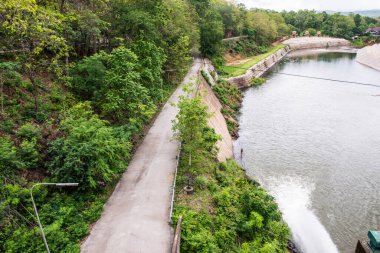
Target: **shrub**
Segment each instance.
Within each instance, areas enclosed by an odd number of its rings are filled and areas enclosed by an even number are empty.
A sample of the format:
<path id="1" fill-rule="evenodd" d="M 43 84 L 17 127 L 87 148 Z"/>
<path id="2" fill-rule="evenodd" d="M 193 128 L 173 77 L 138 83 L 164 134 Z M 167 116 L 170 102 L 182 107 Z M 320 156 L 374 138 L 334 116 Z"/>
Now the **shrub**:
<path id="1" fill-rule="evenodd" d="M 15 148 L 9 138 L 0 137 L 0 180 L 1 180 L 5 177 L 10 177 L 14 172 L 18 165 L 18 162 L 16 154 L 17 152 L 16 148 Z"/>
<path id="2" fill-rule="evenodd" d="M 29 140 L 36 139 L 40 138 L 41 134 L 41 129 L 36 125 L 34 125 L 30 123 L 27 123 L 23 125 L 17 130 L 16 135 L 17 136 L 24 139 Z"/>
<path id="3" fill-rule="evenodd" d="M 261 78 L 260 77 L 252 79 L 251 84 L 252 86 L 256 87 L 261 85 L 265 83 L 266 81 L 266 79 L 265 78 Z"/>
<path id="4" fill-rule="evenodd" d="M 116 136 L 112 128 L 107 125 L 107 122 L 100 119 L 92 112 L 88 103 L 80 103 L 68 111 L 66 116 L 60 125 L 66 136 L 53 141 L 50 145 L 49 152 L 51 159 L 48 165 L 51 173 L 61 181 L 68 182 L 79 182 L 82 188 L 95 188 L 98 181 L 110 182 L 116 173 L 121 172 L 126 169 L 131 146 L 129 142 L 126 138 Z"/>
<path id="5" fill-rule="evenodd" d="M 0 125 L 0 131 L 2 131 L 8 133 L 12 133 L 14 126 L 14 124 L 12 120 L 1 120 Z"/>
<path id="6" fill-rule="evenodd" d="M 201 73 L 204 78 L 208 84 L 208 85 L 212 86 L 212 84 L 209 76 L 205 70 L 202 70 Z"/>
<path id="7" fill-rule="evenodd" d="M 20 145 L 17 151 L 18 162 L 19 161 L 20 161 L 19 168 L 22 169 L 33 169 L 37 168 L 39 159 L 39 155 L 37 147 L 37 142 L 35 138 L 34 138 L 30 140 L 23 140 Z"/>
<path id="8" fill-rule="evenodd" d="M 196 187 L 200 188 L 198 189 L 203 189 L 207 188 L 208 182 L 207 178 L 203 176 L 197 176 L 195 179 L 195 183 Z"/>

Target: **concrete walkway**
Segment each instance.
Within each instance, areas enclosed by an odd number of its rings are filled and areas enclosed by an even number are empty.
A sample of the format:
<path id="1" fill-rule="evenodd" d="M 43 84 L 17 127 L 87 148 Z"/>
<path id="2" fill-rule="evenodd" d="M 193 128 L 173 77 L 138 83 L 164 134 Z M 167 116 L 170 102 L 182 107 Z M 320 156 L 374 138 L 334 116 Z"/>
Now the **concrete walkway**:
<path id="1" fill-rule="evenodd" d="M 171 201 L 171 191 L 176 165 L 176 158 L 179 143 L 173 139 L 172 122 L 179 110 L 174 107 L 169 102 L 177 103 L 179 96 L 184 94 L 180 86 L 170 98 L 159 115 L 142 143 L 136 152 L 129 166 L 106 204 L 102 215 L 93 228 L 90 235 L 81 247 L 81 252 L 88 253 L 153 253 L 165 253 L 170 252 L 173 230 L 168 223 Z M 194 63 L 184 80 L 183 83 L 195 83 L 198 71 L 201 66 L 199 58 Z"/>

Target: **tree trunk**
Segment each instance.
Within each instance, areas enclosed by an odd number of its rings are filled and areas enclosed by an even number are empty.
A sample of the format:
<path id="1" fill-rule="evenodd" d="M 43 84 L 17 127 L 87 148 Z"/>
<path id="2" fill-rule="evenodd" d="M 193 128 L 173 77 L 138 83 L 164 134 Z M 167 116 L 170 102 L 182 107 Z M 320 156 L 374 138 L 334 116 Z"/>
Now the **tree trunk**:
<path id="1" fill-rule="evenodd" d="M 31 72 L 29 78 L 32 84 L 33 88 L 34 104 L 35 109 L 35 113 L 37 114 L 39 109 L 38 104 L 38 87 L 34 78 L 34 77 L 32 73 Z"/>
<path id="2" fill-rule="evenodd" d="M 63 11 L 65 0 L 61 0 L 60 9 L 60 13 L 63 13 Z"/>
<path id="3" fill-rule="evenodd" d="M 3 93 L 4 83 L 2 79 L 3 78 L 0 78 L 0 82 L 1 86 L 0 84 L 1 99 L 1 114 L 4 115 L 4 95 Z"/>

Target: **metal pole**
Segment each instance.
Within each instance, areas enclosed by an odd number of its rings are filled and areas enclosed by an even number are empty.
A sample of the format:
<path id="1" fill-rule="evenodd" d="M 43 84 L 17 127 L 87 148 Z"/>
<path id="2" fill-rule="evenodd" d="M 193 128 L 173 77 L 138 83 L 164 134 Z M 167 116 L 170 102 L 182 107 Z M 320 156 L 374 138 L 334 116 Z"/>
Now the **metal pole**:
<path id="1" fill-rule="evenodd" d="M 39 216 L 36 205 L 35 204 L 33 196 L 33 188 L 40 185 L 52 185 L 60 187 L 71 186 L 78 186 L 78 183 L 38 183 L 34 185 L 33 185 L 31 189 L 30 188 L 30 193 L 34 210 L 39 226 L 41 233 L 46 249 L 47 252 L 50 253 L 50 251 L 48 245 L 43 229 Z"/>

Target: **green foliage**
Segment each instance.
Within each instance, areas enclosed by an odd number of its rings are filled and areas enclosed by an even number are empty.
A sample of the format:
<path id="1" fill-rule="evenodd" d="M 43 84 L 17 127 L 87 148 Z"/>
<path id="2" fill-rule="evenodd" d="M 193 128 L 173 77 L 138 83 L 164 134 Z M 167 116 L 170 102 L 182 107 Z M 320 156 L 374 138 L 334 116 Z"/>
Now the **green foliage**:
<path id="1" fill-rule="evenodd" d="M 30 140 L 37 139 L 41 137 L 41 130 L 38 125 L 35 125 L 30 123 L 26 123 L 23 125 L 17 130 L 16 135 L 18 137 L 23 139 Z"/>
<path id="2" fill-rule="evenodd" d="M 264 78 L 260 78 L 261 77 L 257 78 L 253 78 L 251 82 L 251 85 L 255 87 L 258 86 L 259 86 L 265 83 L 266 81 L 266 79 Z"/>
<path id="3" fill-rule="evenodd" d="M 105 198 L 100 198 L 87 193 L 69 193 L 60 191 L 56 192 L 51 192 L 45 187 L 35 187 L 33 193 L 41 221 L 44 227 L 45 234 L 51 251 L 58 252 L 80 252 L 80 239 L 87 235 L 89 231 L 88 224 L 99 218 Z M 33 210 L 30 198 L 29 186 L 22 182 L 17 182 L 10 184 L 4 184 L 0 185 L 0 228 L 0 252 L 43 252 L 45 249 L 37 223 L 33 214 Z"/>
<path id="4" fill-rule="evenodd" d="M 61 181 L 68 182 L 79 182 L 82 189 L 89 188 L 95 188 L 98 181 L 110 182 L 114 178 L 116 174 L 125 170 L 127 166 L 127 160 L 129 156 L 130 144 L 127 139 L 116 136 L 111 127 L 109 127 L 105 121 L 99 119 L 98 116 L 93 114 L 88 103 L 80 103 L 68 111 L 65 117 L 60 124 L 61 128 L 66 134 L 65 138 L 60 138 L 52 142 L 49 151 L 51 159 L 49 166 L 50 172 Z"/>
<path id="5" fill-rule="evenodd" d="M 162 69 L 166 60 L 166 56 L 162 48 L 158 47 L 153 43 L 141 40 L 138 40 L 132 44 L 131 49 L 136 55 L 141 57 L 139 60 L 139 65 L 138 70 L 140 74 L 140 78 L 143 86 L 149 89 L 151 98 L 156 97 L 160 99 L 159 92 L 162 92 L 163 81 L 162 77 L 163 71 Z"/>
<path id="6" fill-rule="evenodd" d="M 137 56 L 128 49 L 122 47 L 114 50 L 111 54 L 106 56 L 107 70 L 105 76 L 105 82 L 100 91 L 102 98 L 95 102 L 105 115 L 120 122 L 128 122 L 138 128 L 142 127 L 143 123 L 147 122 L 155 112 L 155 107 L 152 102 L 147 89 L 140 83 L 141 77 L 137 70 L 138 66 L 138 61 Z"/>
<path id="7" fill-rule="evenodd" d="M 122 47 L 116 48 L 109 54 L 102 52 L 99 54 L 86 58 L 77 64 L 72 73 L 72 89 L 80 96 L 84 98 L 90 99 L 105 117 L 120 123 L 129 123 L 131 133 L 137 133 L 142 127 L 152 116 L 155 112 L 156 108 L 151 99 L 148 88 L 143 84 L 152 86 L 152 82 L 162 82 L 160 75 L 160 65 L 156 67 L 156 64 L 162 64 L 163 60 L 158 60 L 160 50 L 153 45 L 148 43 L 142 42 L 134 46 L 142 51 L 151 49 L 151 57 L 147 56 L 147 58 L 140 64 L 136 55 L 129 49 Z M 148 48 L 139 47 L 140 44 Z M 151 67 L 154 69 L 147 69 Z"/>
<path id="8" fill-rule="evenodd" d="M 17 155 L 18 159 L 20 162 L 19 168 L 22 169 L 33 169 L 37 168 L 39 159 L 39 153 L 37 147 L 37 139 L 33 138 L 29 140 L 23 140 L 20 145 L 17 151 Z"/>
<path id="9" fill-rule="evenodd" d="M 216 95 L 223 106 L 222 113 L 225 117 L 227 121 L 227 126 L 230 133 L 233 137 L 238 137 L 238 128 L 239 124 L 237 122 L 238 111 L 241 105 L 242 97 L 242 92 L 234 85 L 226 81 L 220 81 L 217 85 L 213 86 L 213 90 Z"/>
<path id="10" fill-rule="evenodd" d="M 221 41 L 223 37 L 224 32 L 223 31 L 223 23 L 220 14 L 216 10 L 212 9 L 208 9 L 206 12 L 200 27 L 201 35 L 201 53 L 207 57 L 213 57 L 218 55 L 221 49 Z"/>
<path id="11" fill-rule="evenodd" d="M 212 129 L 208 128 L 207 122 L 210 115 L 207 110 L 207 106 L 203 105 L 201 96 L 198 95 L 193 98 L 186 96 L 181 96 L 178 103 L 178 106 L 180 110 L 176 117 L 176 121 L 174 122 L 173 129 L 177 134 L 177 138 L 182 144 L 182 156 L 188 163 L 187 167 L 189 172 L 215 155 L 216 150 L 214 145 L 219 138 Z M 190 89 L 189 94 L 192 92 Z"/>
<path id="12" fill-rule="evenodd" d="M 94 100 L 99 96 L 98 94 L 103 85 L 105 76 L 106 68 L 102 60 L 105 54 L 96 54 L 90 57 L 87 57 L 80 61 L 74 66 L 70 72 L 71 74 L 71 87 L 74 92 L 79 97 L 85 100 Z"/>
<path id="13" fill-rule="evenodd" d="M 281 220 L 281 215 L 275 202 L 259 185 L 252 183 L 246 179 L 244 173 L 238 165 L 232 161 L 228 161 L 219 168 L 208 167 L 207 172 L 199 172 L 200 176 L 205 173 L 212 177 L 215 182 L 214 187 L 209 187 L 207 191 L 211 192 L 214 204 L 208 208 L 213 208 L 212 214 L 206 211 L 195 211 L 193 205 L 189 205 L 180 198 L 182 197 L 177 197 L 175 211 L 176 216 L 183 215 L 181 246 L 182 252 L 285 252 L 287 241 L 290 235 L 289 230 L 285 223 Z M 196 192 L 192 198 L 196 198 L 201 194 Z"/>
<path id="14" fill-rule="evenodd" d="M 207 72 L 203 69 L 202 69 L 201 73 L 204 79 L 205 79 L 209 86 L 213 86 L 212 85 L 210 78 L 210 77 Z"/>
<path id="15" fill-rule="evenodd" d="M 177 179 L 177 188 L 181 189 L 187 185 L 187 177 L 192 183 L 195 192 L 191 195 L 185 195 L 182 190 L 176 193 L 175 217 L 183 215 L 183 222 L 181 228 L 181 252 L 285 252 L 290 233 L 288 228 L 281 218 L 281 214 L 273 198 L 269 195 L 257 184 L 251 182 L 246 178 L 243 170 L 233 161 L 228 161 L 220 164 L 216 162 L 216 153 L 214 152 L 217 139 L 214 132 L 208 132 L 207 121 L 208 117 L 207 108 L 202 104 L 200 96 L 196 96 L 192 99 L 187 97 L 181 97 L 178 104 L 180 111 L 173 127 L 177 132 L 177 138 L 182 142 L 180 165 Z M 223 82 L 214 86 L 214 91 L 228 104 L 233 105 L 234 103 L 229 97 L 229 91 L 235 99 L 240 99 L 240 90 L 228 83 Z"/>
<path id="16" fill-rule="evenodd" d="M 0 180 L 4 179 L 3 178 L 8 176 L 11 177 L 14 173 L 17 167 L 18 167 L 17 152 L 16 148 L 13 145 L 9 138 L 0 137 Z"/>

